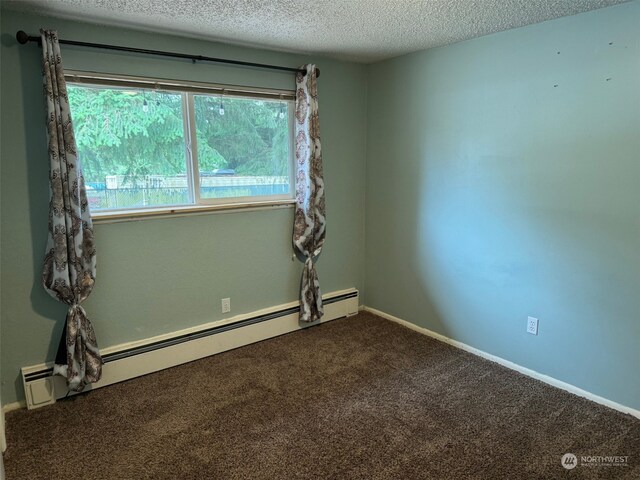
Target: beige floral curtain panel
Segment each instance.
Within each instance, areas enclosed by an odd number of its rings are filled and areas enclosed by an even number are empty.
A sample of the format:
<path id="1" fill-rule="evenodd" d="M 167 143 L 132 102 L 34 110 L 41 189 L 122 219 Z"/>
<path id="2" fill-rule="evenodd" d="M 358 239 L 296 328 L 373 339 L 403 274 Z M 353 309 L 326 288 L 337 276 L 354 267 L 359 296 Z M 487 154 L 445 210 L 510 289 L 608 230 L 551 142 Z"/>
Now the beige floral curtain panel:
<path id="1" fill-rule="evenodd" d="M 301 67 L 307 74 L 297 73 L 296 83 L 295 144 L 296 170 L 296 202 L 293 238 L 294 248 L 305 260 L 301 283 L 300 299 L 301 303 L 300 320 L 304 322 L 312 322 L 320 319 L 323 314 L 323 307 L 320 287 L 315 265 L 315 261 L 320 254 L 325 240 L 325 201 L 319 124 L 316 67 L 312 63 Z"/>
<path id="2" fill-rule="evenodd" d="M 95 283 L 96 267 L 96 253 L 94 245 L 93 227 L 85 191 L 84 180 L 76 153 L 76 146 L 61 58 L 57 32 L 41 30 L 44 91 L 47 111 L 48 150 L 50 165 L 50 198 L 47 245 L 43 271 L 43 285 L 50 295 L 69 306 L 65 327 L 55 361 L 54 374 L 65 375 L 69 389 L 82 390 L 86 384 L 99 381 L 102 370 L 102 362 L 92 325 L 80 304 L 89 296 Z"/>

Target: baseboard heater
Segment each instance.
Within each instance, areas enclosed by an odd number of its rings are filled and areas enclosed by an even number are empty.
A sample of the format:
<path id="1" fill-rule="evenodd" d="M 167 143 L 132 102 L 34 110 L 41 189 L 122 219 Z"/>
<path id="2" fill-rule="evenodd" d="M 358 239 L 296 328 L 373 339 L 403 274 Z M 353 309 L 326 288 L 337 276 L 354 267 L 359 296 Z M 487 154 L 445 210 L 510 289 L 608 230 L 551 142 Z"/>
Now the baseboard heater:
<path id="1" fill-rule="evenodd" d="M 275 307 L 206 324 L 140 341 L 123 344 L 101 350 L 104 362 L 102 380 L 87 387 L 84 392 L 158 371 L 246 345 L 292 332 L 315 324 L 303 325 L 298 321 L 299 303 L 294 302 Z M 27 408 L 32 409 L 55 403 L 56 400 L 76 393 L 68 391 L 64 378 L 52 375 L 52 364 L 40 364 L 21 369 Z M 359 306 L 359 292 L 353 288 L 328 294 L 323 296 L 324 309 L 325 313 L 320 323 L 357 314 Z"/>

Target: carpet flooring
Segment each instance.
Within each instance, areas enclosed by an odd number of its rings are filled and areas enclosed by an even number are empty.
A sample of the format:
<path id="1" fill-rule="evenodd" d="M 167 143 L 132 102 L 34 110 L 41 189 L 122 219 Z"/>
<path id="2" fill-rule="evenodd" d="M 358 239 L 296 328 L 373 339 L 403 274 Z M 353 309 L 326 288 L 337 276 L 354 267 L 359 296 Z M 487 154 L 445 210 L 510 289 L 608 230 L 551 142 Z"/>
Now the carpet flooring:
<path id="1" fill-rule="evenodd" d="M 74 397 L 34 411 L 21 410 L 6 414 L 9 450 L 4 454 L 7 480 L 100 479 L 488 479 L 640 478 L 640 421 L 532 379 L 367 313 L 342 319 Z M 571 471 L 561 467 L 561 455 L 570 452 L 580 456 L 615 455 L 628 456 L 627 466 L 578 466 Z"/>

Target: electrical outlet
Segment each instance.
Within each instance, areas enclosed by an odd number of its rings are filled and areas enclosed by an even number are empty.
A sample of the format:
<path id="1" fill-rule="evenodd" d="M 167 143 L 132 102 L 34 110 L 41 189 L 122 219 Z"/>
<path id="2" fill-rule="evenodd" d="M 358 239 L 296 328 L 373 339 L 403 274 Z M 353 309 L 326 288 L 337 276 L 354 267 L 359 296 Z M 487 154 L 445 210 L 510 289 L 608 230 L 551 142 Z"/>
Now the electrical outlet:
<path id="1" fill-rule="evenodd" d="M 534 334 L 532 335 L 537 335 L 538 333 L 538 319 L 533 317 L 529 316 L 527 322 L 527 333 Z"/>
<path id="2" fill-rule="evenodd" d="M 224 298 L 221 300 L 222 308 L 222 313 L 227 313 L 231 311 L 231 309 L 230 298 Z"/>

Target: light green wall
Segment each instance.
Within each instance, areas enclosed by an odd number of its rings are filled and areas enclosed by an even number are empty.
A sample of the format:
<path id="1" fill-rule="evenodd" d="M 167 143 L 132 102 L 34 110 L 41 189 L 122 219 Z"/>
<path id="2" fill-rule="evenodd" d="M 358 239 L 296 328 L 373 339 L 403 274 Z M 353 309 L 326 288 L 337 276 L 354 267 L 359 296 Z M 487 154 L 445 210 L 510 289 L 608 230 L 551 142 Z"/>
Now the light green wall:
<path id="1" fill-rule="evenodd" d="M 16 45 L 13 37 L 17 28 L 35 33 L 40 26 L 58 29 L 64 37 L 290 65 L 316 61 L 323 71 L 319 83 L 329 227 L 327 245 L 318 266 L 324 291 L 366 286 L 366 304 L 628 406 L 639 408 L 640 268 L 640 41 L 636 27 L 640 22 L 639 1 L 410 55 L 367 67 L 325 59 L 291 55 L 2 12 L 1 132 L 2 296 L 1 328 L 2 404 L 22 398 L 18 367 L 52 359 L 66 310 L 45 294 L 38 280 L 45 240 L 47 173 L 38 47 Z M 291 209 L 162 219 L 96 226 L 99 257 L 97 289 L 86 303 L 103 347 L 220 319 L 220 298 L 231 296 L 234 314 L 295 300 L 301 265 L 290 261 Z M 290 75 L 64 47 L 63 54 L 67 68 L 150 76 L 289 88 Z M 540 333 L 536 338 L 525 333 L 526 315 L 540 317 Z M 365 257 L 365 169 L 366 173 L 366 263 Z"/>
<path id="2" fill-rule="evenodd" d="M 636 409 L 640 408 L 640 49 L 640 2 L 633 2 L 397 58 L 372 66 L 369 73 L 366 205 L 366 304 L 503 358 Z M 525 333 L 527 315 L 540 318 L 539 336 Z"/>
<path id="3" fill-rule="evenodd" d="M 292 66 L 314 61 L 321 69 L 319 85 L 328 226 L 327 241 L 317 267 L 324 293 L 351 287 L 363 288 L 364 256 L 364 188 L 366 105 L 366 69 L 363 65 L 223 45 L 176 37 L 110 28 L 2 11 L 1 59 L 1 127 L 2 303 L 1 322 L 2 400 L 4 404 L 23 398 L 18 368 L 53 359 L 65 316 L 65 308 L 45 294 L 39 279 L 45 243 L 48 198 L 45 129 L 40 67 L 40 50 L 36 45 L 18 46 L 13 37 L 20 28 L 34 35 L 41 26 L 57 29 L 62 38 L 136 46 Z M 291 260 L 292 209 L 277 210 L 219 214 L 97 225 L 98 272 L 96 289 L 84 305 L 93 320 L 101 348 L 220 319 L 220 298 L 231 297 L 233 315 L 296 300 L 302 265 Z M 62 46 L 65 68 L 124 74 L 282 88 L 294 88 L 292 74 L 207 64 L 202 64 Z"/>

